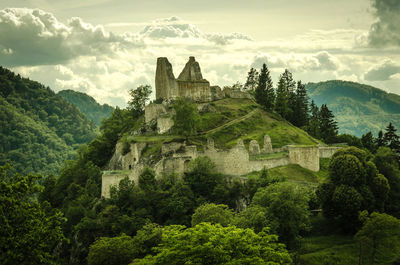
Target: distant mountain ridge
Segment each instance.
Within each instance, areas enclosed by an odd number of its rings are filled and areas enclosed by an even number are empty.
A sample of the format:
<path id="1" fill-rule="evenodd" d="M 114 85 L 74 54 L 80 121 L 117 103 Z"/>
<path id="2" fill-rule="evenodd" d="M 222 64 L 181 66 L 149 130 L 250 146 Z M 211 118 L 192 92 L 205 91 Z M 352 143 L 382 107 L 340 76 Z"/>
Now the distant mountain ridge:
<path id="1" fill-rule="evenodd" d="M 98 126 L 100 126 L 103 119 L 108 118 L 111 114 L 113 112 L 114 108 L 106 104 L 101 105 L 92 97 L 84 93 L 71 90 L 62 90 L 57 94 L 69 102 L 74 105 L 84 114 Z"/>
<path id="2" fill-rule="evenodd" d="M 370 131 L 376 136 L 378 132 L 386 127 L 391 121 L 396 128 L 400 130 L 400 96 L 396 94 L 386 92 L 380 89 L 371 86 L 349 81 L 332 80 L 328 81 L 315 83 L 308 83 L 306 86 L 310 99 L 313 99 L 317 105 L 326 104 L 331 109 L 335 116 L 339 126 L 341 133 L 346 133 L 358 136 Z"/>
<path id="3" fill-rule="evenodd" d="M 95 124 L 91 121 L 74 106 L 56 94 L 49 88 L 39 83 L 20 76 L 7 69 L 0 67 L 0 165 L 11 163 L 15 170 L 23 174 L 32 173 L 56 174 L 64 161 L 73 157 L 77 148 L 82 144 L 89 143 L 96 135 L 98 130 Z"/>

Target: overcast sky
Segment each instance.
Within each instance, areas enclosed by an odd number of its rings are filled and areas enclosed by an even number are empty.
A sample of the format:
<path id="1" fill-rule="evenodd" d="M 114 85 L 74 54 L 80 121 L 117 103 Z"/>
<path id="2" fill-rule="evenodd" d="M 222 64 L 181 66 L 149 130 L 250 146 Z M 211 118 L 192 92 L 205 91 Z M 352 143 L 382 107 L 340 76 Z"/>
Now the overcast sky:
<path id="1" fill-rule="evenodd" d="M 0 5 L 0 64 L 51 87 L 55 91 L 71 89 L 88 93 L 100 102 L 124 107 L 128 98 L 128 90 L 143 84 L 153 85 L 157 57 L 166 56 L 173 65 L 175 76 L 178 76 L 189 56 L 195 56 L 203 71 L 203 76 L 214 85 L 231 85 L 237 81 L 244 82 L 250 66 L 258 68 L 265 62 L 270 69 L 275 83 L 280 73 L 287 67 L 298 81 L 313 82 L 335 79 L 349 80 L 372 85 L 390 92 L 400 94 L 400 0 L 394 0 L 228 0 L 170 0 L 112 0 L 1 0 Z"/>

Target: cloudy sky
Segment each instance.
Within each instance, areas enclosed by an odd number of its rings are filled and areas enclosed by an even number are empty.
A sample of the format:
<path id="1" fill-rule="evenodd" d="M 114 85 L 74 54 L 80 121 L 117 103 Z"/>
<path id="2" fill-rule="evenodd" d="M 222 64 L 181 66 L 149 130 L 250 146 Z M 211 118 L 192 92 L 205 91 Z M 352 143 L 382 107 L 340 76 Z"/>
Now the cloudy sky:
<path id="1" fill-rule="evenodd" d="M 146 0 L 1 0 L 0 5 L 0 64 L 51 87 L 55 91 L 71 89 L 87 93 L 102 103 L 125 106 L 128 96 L 128 90 L 143 84 L 153 85 L 157 57 L 166 56 L 173 65 L 175 76 L 179 74 L 189 56 L 194 55 L 201 65 L 204 77 L 214 85 L 230 85 L 238 81 L 243 83 L 250 67 L 259 68 L 264 61 L 270 69 L 275 82 L 286 67 L 294 74 L 295 79 L 310 82 L 336 79 L 349 80 L 372 85 L 390 92 L 400 94 L 400 0 L 241 0 Z"/>

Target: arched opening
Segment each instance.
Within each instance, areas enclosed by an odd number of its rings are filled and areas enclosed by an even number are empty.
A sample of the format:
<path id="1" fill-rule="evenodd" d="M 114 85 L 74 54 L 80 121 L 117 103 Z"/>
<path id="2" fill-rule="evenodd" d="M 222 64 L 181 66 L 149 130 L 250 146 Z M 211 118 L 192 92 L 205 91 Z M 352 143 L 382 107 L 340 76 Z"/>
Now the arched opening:
<path id="1" fill-rule="evenodd" d="M 133 169 L 132 168 L 131 164 L 130 166 L 129 164 L 129 170 Z"/>

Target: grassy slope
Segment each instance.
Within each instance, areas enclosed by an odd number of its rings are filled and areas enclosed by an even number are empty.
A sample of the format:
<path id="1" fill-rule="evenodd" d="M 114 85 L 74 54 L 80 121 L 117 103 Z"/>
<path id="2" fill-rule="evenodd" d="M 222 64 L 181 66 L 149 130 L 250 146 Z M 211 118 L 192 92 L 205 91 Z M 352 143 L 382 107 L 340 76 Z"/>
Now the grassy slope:
<path id="1" fill-rule="evenodd" d="M 251 140 L 257 140 L 262 147 L 265 133 L 270 135 L 273 147 L 275 148 L 290 144 L 305 145 L 314 145 L 318 142 L 302 130 L 285 121 L 275 114 L 268 113 L 260 110 L 250 117 L 237 123 L 232 124 L 231 126 L 225 127 L 220 130 L 202 135 L 194 138 L 194 140 L 205 143 L 206 138 L 210 137 L 214 139 L 216 147 L 223 149 L 230 148 L 236 144 L 238 139 L 241 138 L 247 146 Z M 206 131 L 243 116 L 257 108 L 256 104 L 250 100 L 246 99 L 232 99 L 228 98 L 211 103 L 216 109 L 217 113 L 206 113 L 201 115 L 200 127 L 200 131 Z M 203 124 L 209 124 L 207 127 Z"/>
<path id="2" fill-rule="evenodd" d="M 254 139 L 258 141 L 261 148 L 263 145 L 263 139 L 265 134 L 270 135 L 273 147 L 276 148 L 289 144 L 304 145 L 314 145 L 319 142 L 311 137 L 304 131 L 292 125 L 275 114 L 266 112 L 258 108 L 258 105 L 252 101 L 247 99 L 235 99 L 227 98 L 209 103 L 215 111 L 201 113 L 198 123 L 198 134 L 194 136 L 189 137 L 188 144 L 193 144 L 198 146 L 198 150 L 202 150 L 206 144 L 209 137 L 214 139 L 216 148 L 227 149 L 236 145 L 238 139 L 242 139 L 247 147 L 250 141 Z M 141 136 L 127 136 L 128 142 L 144 142 L 159 146 L 162 143 L 174 141 L 182 141 L 186 138 L 176 135 L 145 135 Z M 255 113 L 246 119 L 242 120 L 243 116 L 247 115 Z"/>

